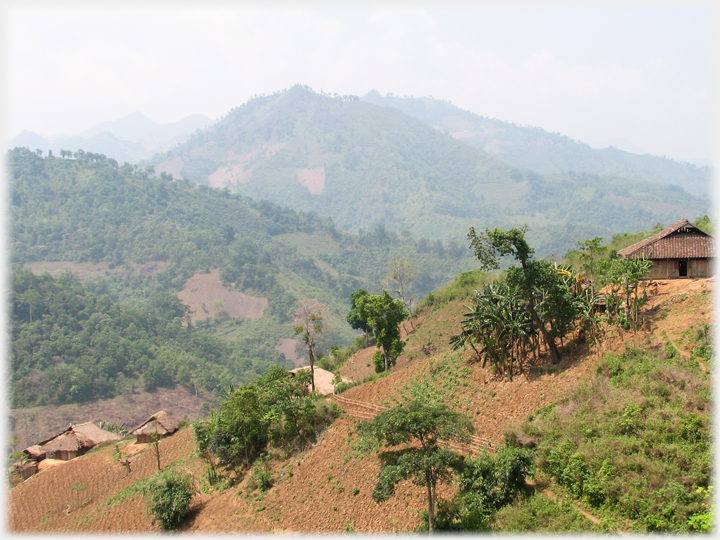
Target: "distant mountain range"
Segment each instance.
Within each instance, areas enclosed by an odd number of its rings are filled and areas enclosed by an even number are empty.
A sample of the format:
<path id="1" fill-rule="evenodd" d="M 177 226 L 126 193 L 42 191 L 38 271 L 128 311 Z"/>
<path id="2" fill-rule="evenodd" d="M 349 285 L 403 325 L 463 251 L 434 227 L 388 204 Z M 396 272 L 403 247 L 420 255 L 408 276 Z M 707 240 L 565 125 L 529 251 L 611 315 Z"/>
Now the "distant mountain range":
<path id="1" fill-rule="evenodd" d="M 523 126 L 481 116 L 433 98 L 403 98 L 390 95 L 383 97 L 376 91 L 370 91 L 361 100 L 383 107 L 393 107 L 438 129 L 471 146 L 482 149 L 518 167 L 532 170 L 542 174 L 551 174 L 571 171 L 672 184 L 680 186 L 694 195 L 710 193 L 711 177 L 709 166 L 702 167 L 648 154 L 641 155 L 613 147 L 594 149 L 589 145 L 556 133 L 550 133 L 540 128 Z"/>
<path id="2" fill-rule="evenodd" d="M 561 253 L 572 247 L 573 237 L 609 236 L 619 231 L 643 229 L 683 217 L 691 218 L 709 212 L 710 169 L 651 155 L 640 155 L 614 148 L 595 149 L 560 134 L 486 118 L 433 98 L 401 98 L 372 91 L 364 96 L 331 97 L 298 85 L 286 91 L 251 99 L 216 122 L 197 114 L 175 123 L 158 125 L 139 112 L 113 122 L 101 123 L 72 138 L 47 140 L 32 132 L 22 132 L 7 145 L 53 150 L 81 148 L 126 162 L 154 165 L 156 170 L 275 203 L 331 217 L 338 226 L 349 231 L 368 230 L 381 223 L 396 231 L 407 229 L 415 235 L 464 242 L 468 227 L 529 225 L 531 237 L 545 253 Z"/>
<path id="3" fill-rule="evenodd" d="M 336 98 L 312 92 L 306 87 L 296 86 L 287 91 L 253 99 L 231 111 L 217 123 L 151 161 L 156 170 L 215 187 L 225 187 L 251 197 L 331 217 L 339 227 L 350 231 L 367 230 L 379 222 L 397 231 L 407 229 L 415 235 L 464 242 L 468 227 L 503 227 L 528 225 L 541 253 L 565 253 L 579 237 L 608 236 L 620 231 L 648 228 L 657 222 L 669 223 L 684 215 L 691 218 L 708 212 L 708 197 L 692 195 L 674 183 L 638 173 L 628 182 L 633 169 L 616 166 L 613 175 L 586 172 L 567 166 L 540 174 L 528 166 L 514 165 L 469 142 L 482 140 L 477 116 L 433 100 L 391 100 L 394 106 L 380 106 L 370 102 L 379 96 Z M 539 149 L 544 143 L 548 149 L 547 164 L 553 164 L 559 151 L 549 143 L 556 140 L 570 148 L 580 147 L 593 157 L 602 152 L 539 129 L 515 127 L 515 137 L 526 141 L 525 159 L 529 165 L 535 155 L 539 166 L 543 154 Z M 451 125 L 450 112 L 468 119 L 443 132 L 432 125 Z M 462 129 L 474 129 L 472 137 L 452 137 Z M 611 150 L 602 154 L 623 158 L 633 155 Z M 494 132 L 510 131 L 511 124 L 493 128 Z M 676 163 L 659 157 L 657 162 L 672 167 Z M 412 115 L 397 109 L 396 104 L 412 109 Z"/>
<path id="4" fill-rule="evenodd" d="M 161 124 L 152 121 L 139 111 L 118 120 L 98 124 L 77 135 L 46 138 L 34 132 L 25 130 L 7 142 L 6 147 L 10 149 L 17 147 L 26 147 L 32 150 L 40 149 L 44 152 L 51 150 L 57 155 L 61 149 L 75 151 L 81 148 L 85 151 L 104 154 L 121 162 L 135 163 L 151 157 L 156 153 L 163 152 L 184 141 L 197 129 L 203 129 L 214 123 L 210 118 L 198 114 L 189 116 L 177 122 Z"/>

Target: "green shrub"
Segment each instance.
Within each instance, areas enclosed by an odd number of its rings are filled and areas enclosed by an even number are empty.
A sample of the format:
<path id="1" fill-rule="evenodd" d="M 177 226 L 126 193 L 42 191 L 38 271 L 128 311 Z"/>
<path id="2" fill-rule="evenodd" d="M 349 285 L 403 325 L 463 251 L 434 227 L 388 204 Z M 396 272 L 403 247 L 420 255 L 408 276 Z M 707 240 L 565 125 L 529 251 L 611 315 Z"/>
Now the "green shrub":
<path id="1" fill-rule="evenodd" d="M 525 486 L 525 478 L 534 472 L 534 456 L 532 451 L 527 449 L 507 446 L 498 450 L 494 457 L 486 452 L 473 459 L 466 459 L 457 479 L 458 491 L 450 502 L 440 501 L 438 504 L 436 526 L 437 530 L 456 530 L 477 531 L 488 530 L 490 518 L 501 508 L 513 502 L 522 492 Z"/>
<path id="2" fill-rule="evenodd" d="M 256 460 L 253 466 L 252 474 L 250 480 L 251 486 L 258 488 L 262 493 L 272 488 L 273 482 L 270 471 L 268 469 L 265 457 L 262 456 Z"/>
<path id="3" fill-rule="evenodd" d="M 568 502 L 559 504 L 551 500 L 541 492 L 500 510 L 496 515 L 491 528 L 506 533 L 528 532 L 539 533 L 550 533 L 590 532 L 602 530 L 599 526 L 595 525 L 582 515 Z"/>
<path id="4" fill-rule="evenodd" d="M 559 403 L 553 410 L 536 413 L 532 422 L 526 421 L 516 439 L 530 438 L 537 442 L 537 461 L 539 470 L 563 487 L 571 497 L 585 500 L 604 517 L 636 532 L 662 531 L 682 533 L 703 528 L 705 509 L 697 488 L 706 488 L 711 482 L 712 459 L 711 436 L 710 377 L 679 355 L 667 355 L 664 350 L 629 348 L 623 352 L 605 356 L 600 363 L 595 377 L 568 398 L 567 405 Z"/>
<path id="5" fill-rule="evenodd" d="M 152 516 L 152 523 L 159 522 L 164 530 L 172 530 L 178 527 L 188 512 L 193 498 L 196 492 L 195 484 L 193 476 L 189 474 L 180 474 L 176 472 L 162 473 L 156 481 L 149 484 L 143 489 L 143 493 L 147 498 L 149 512 Z"/>

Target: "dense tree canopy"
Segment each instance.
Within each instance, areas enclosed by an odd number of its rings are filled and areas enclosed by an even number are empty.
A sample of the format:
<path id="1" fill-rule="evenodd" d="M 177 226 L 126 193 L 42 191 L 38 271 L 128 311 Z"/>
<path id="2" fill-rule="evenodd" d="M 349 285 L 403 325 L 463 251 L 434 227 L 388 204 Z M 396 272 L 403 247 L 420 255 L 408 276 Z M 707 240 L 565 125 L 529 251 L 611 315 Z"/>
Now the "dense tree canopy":
<path id="1" fill-rule="evenodd" d="M 397 483 L 411 477 L 417 485 L 426 487 L 428 504 L 428 524 L 431 534 L 434 528 L 435 504 L 437 499 L 436 490 L 437 483 L 450 481 L 454 472 L 462 467 L 463 459 L 453 451 L 438 446 L 439 440 L 453 440 L 466 443 L 474 431 L 471 420 L 465 415 L 455 411 L 442 404 L 431 405 L 413 401 L 386 411 L 375 417 L 371 423 L 363 422 L 358 427 L 360 433 L 366 436 L 371 436 L 383 444 L 390 447 L 419 442 L 419 447 L 414 446 L 400 450 L 386 451 L 380 454 L 382 466 L 372 497 L 378 503 L 388 500 L 394 493 L 394 488 Z"/>
<path id="2" fill-rule="evenodd" d="M 400 323 L 407 318 L 409 314 L 401 300 L 394 300 L 384 289 L 382 295 L 366 295 L 359 297 L 356 301 L 357 308 L 361 320 L 367 321 L 368 326 L 373 329 L 378 345 L 382 348 L 382 352 L 378 351 L 373 357 L 376 372 L 388 371 L 402 351 L 404 343 L 400 338 Z"/>

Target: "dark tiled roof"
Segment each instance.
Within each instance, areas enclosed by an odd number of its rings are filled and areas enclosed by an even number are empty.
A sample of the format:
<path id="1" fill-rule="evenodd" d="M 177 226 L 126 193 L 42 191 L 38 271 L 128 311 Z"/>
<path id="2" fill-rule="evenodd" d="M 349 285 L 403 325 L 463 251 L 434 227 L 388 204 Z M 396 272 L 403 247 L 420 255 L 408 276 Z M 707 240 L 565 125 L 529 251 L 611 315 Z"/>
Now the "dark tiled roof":
<path id="1" fill-rule="evenodd" d="M 644 257 L 648 259 L 681 259 L 710 258 L 714 257 L 714 238 L 695 226 L 685 219 L 681 219 L 657 234 L 640 242 L 618 251 L 618 255 L 624 258 L 639 258 Z"/>

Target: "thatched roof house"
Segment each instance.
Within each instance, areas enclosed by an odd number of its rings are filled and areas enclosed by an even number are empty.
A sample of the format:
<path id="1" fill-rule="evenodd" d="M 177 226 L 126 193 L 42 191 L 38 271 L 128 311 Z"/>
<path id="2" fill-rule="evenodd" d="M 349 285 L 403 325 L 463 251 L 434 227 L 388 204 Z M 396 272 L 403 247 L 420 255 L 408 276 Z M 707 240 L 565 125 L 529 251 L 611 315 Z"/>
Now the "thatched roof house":
<path id="1" fill-rule="evenodd" d="M 163 411 L 159 411 L 129 433 L 137 437 L 136 443 L 145 443 L 154 442 L 155 432 L 157 432 L 158 438 L 161 438 L 170 435 L 179 429 L 181 422 L 176 418 Z"/>
<path id="2" fill-rule="evenodd" d="M 46 455 L 45 451 L 42 450 L 42 445 L 49 441 L 44 441 L 40 443 L 29 447 L 24 449 L 23 451 L 27 456 L 28 458 L 37 462 L 45 459 Z"/>
<path id="3" fill-rule="evenodd" d="M 41 451 L 49 457 L 64 460 L 72 459 L 83 454 L 95 446 L 103 442 L 122 439 L 119 435 L 102 429 L 91 422 L 86 422 L 81 424 L 72 425 L 66 430 L 52 439 L 41 447 Z"/>
<path id="4" fill-rule="evenodd" d="M 635 259 L 644 257 L 654 262 L 649 277 L 655 279 L 696 278 L 709 277 L 714 274 L 713 261 L 715 256 L 714 245 L 714 238 L 685 219 L 681 219 L 657 234 L 640 242 L 618 251 L 618 255 L 624 258 L 631 258 Z"/>

